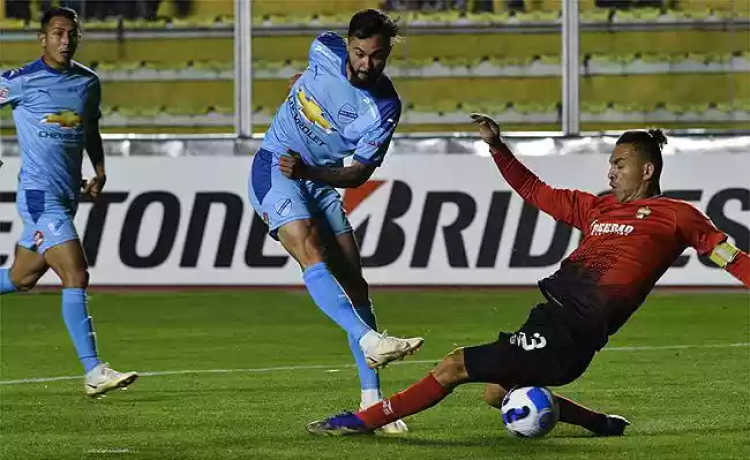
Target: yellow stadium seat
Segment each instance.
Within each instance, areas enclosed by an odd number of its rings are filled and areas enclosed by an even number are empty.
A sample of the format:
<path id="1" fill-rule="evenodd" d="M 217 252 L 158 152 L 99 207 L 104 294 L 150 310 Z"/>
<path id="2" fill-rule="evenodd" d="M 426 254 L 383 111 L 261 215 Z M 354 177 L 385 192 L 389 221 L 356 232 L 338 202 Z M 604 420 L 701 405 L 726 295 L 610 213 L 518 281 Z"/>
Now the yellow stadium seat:
<path id="1" fill-rule="evenodd" d="M 592 113 L 593 114 L 599 114 L 605 112 L 609 107 L 607 103 L 603 102 L 583 102 L 580 106 L 582 112 Z"/>
<path id="2" fill-rule="evenodd" d="M 535 11 L 520 12 L 515 15 L 519 23 L 534 22 L 554 22 L 560 19 L 561 15 L 561 11 L 557 10 L 541 10 Z"/>
<path id="3" fill-rule="evenodd" d="M 579 0 L 578 4 L 579 12 L 583 13 L 593 11 L 600 11 L 604 9 L 597 7 L 596 0 Z"/>
<path id="4" fill-rule="evenodd" d="M 561 0 L 525 0 L 526 11 L 556 12 L 561 10 Z"/>
<path id="5" fill-rule="evenodd" d="M 7 18 L 0 18 L 0 30 L 21 30 L 25 29 L 26 25 L 25 21 L 19 19 Z"/>
<path id="6" fill-rule="evenodd" d="M 376 0 L 328 0 L 315 2 L 308 0 L 253 0 L 252 7 L 253 14 L 262 15 L 282 15 L 291 13 L 295 14 L 326 15 L 333 15 L 342 12 L 348 12 L 352 13 L 358 10 L 366 8 L 377 8 L 380 3 Z"/>
<path id="7" fill-rule="evenodd" d="M 194 115 L 199 112 L 192 108 L 193 107 L 176 105 L 177 106 L 170 106 L 167 108 L 169 115 L 179 116 L 183 116 Z"/>
<path id="8" fill-rule="evenodd" d="M 192 17 L 209 17 L 213 18 L 223 16 L 234 17 L 234 0 L 193 0 L 193 6 Z M 261 2 L 253 0 L 253 6 Z"/>
<path id="9" fill-rule="evenodd" d="M 458 102 L 457 100 L 438 100 L 434 106 L 433 105 L 433 110 L 439 112 L 444 113 L 456 111 Z"/>
<path id="10" fill-rule="evenodd" d="M 581 22 L 608 22 L 610 14 L 610 11 L 606 9 L 598 9 L 584 10 L 579 11 Z"/>
<path id="11" fill-rule="evenodd" d="M 515 104 L 514 106 L 517 111 L 524 114 L 541 113 L 546 113 L 555 111 L 555 106 L 552 104 L 528 103 L 521 103 L 519 104 Z"/>
<path id="12" fill-rule="evenodd" d="M 498 24 L 507 23 L 510 17 L 510 16 L 506 11 L 500 12 L 497 11 L 493 12 L 467 13 L 465 18 L 475 24 Z"/>
<path id="13" fill-rule="evenodd" d="M 750 9 L 750 3 L 745 0 L 679 0 L 676 5 L 677 9 L 684 11 L 716 11 L 729 12 L 733 11 L 739 13 L 747 13 Z"/>

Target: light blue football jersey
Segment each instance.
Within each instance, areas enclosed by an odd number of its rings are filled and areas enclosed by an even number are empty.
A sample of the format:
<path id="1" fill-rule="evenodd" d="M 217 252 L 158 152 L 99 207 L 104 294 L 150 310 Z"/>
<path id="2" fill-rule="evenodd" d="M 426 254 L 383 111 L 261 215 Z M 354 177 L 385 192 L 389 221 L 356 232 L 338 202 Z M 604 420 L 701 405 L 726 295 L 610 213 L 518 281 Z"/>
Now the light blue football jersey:
<path id="1" fill-rule="evenodd" d="M 363 89 L 353 86 L 348 80 L 346 74 L 347 51 L 345 39 L 334 32 L 326 32 L 316 37 L 309 50 L 309 60 L 307 68 L 293 86 L 284 104 L 280 106 L 264 139 L 262 147 L 278 155 L 291 150 L 298 153 L 307 164 L 319 166 L 342 166 L 344 158 L 352 156 L 361 163 L 380 165 L 387 150 L 392 136 L 398 124 L 401 113 L 400 99 L 390 79 L 383 74 L 373 88 Z"/>
<path id="2" fill-rule="evenodd" d="M 2 73 L 0 77 L 0 106 L 10 104 L 13 110 L 13 116 L 22 153 L 22 162 L 19 178 L 19 190 L 41 190 L 59 198 L 77 201 L 80 191 L 82 157 L 85 144 L 84 127 L 90 122 L 100 118 L 101 85 L 98 76 L 91 70 L 74 61 L 64 72 L 48 67 L 41 58 L 20 68 Z"/>

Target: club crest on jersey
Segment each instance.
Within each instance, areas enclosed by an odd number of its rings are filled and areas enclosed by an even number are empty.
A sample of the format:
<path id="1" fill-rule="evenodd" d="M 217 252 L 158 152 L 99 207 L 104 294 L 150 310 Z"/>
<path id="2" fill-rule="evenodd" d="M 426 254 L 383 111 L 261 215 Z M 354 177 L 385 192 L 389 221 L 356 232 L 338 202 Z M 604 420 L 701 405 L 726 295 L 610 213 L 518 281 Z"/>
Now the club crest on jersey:
<path id="1" fill-rule="evenodd" d="M 81 124 L 81 119 L 80 115 L 72 111 L 64 111 L 54 114 L 47 114 L 44 119 L 40 120 L 44 123 L 51 124 L 58 124 L 61 128 L 70 129 L 75 128 Z"/>
<path id="2" fill-rule="evenodd" d="M 276 212 L 279 216 L 284 217 L 290 214 L 292 210 L 292 200 L 289 198 L 281 198 L 274 204 L 274 208 Z"/>
<path id="3" fill-rule="evenodd" d="M 343 124 L 347 124 L 352 122 L 358 118 L 358 115 L 355 108 L 350 104 L 348 103 L 341 107 L 338 113 L 338 118 L 339 122 Z"/>
<path id="4" fill-rule="evenodd" d="M 636 214 L 636 218 L 639 219 L 644 219 L 649 216 L 651 212 L 650 208 L 646 207 L 643 207 L 639 208 Z"/>
<path id="5" fill-rule="evenodd" d="M 54 235 L 59 236 L 62 234 L 61 228 L 64 223 L 65 222 L 61 220 L 57 220 L 48 224 L 48 228 Z"/>
<path id="6" fill-rule="evenodd" d="M 311 98 L 308 97 L 302 88 L 299 88 L 297 94 L 297 100 L 299 104 L 299 111 L 306 120 L 324 130 L 329 134 L 332 130 L 332 125 L 325 117 L 322 109 L 318 103 Z"/>
<path id="7" fill-rule="evenodd" d="M 9 89 L 5 87 L 0 87 L 0 103 L 4 103 L 5 102 L 9 99 L 10 93 Z"/>

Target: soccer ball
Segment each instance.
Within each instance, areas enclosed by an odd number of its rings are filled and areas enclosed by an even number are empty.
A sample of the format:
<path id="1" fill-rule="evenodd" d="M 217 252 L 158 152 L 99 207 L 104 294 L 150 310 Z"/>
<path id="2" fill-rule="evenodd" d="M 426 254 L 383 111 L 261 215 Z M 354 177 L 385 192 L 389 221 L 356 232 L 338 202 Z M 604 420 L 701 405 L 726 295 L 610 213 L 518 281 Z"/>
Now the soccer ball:
<path id="1" fill-rule="evenodd" d="M 509 391 L 503 399 L 501 410 L 504 425 L 508 432 L 518 437 L 531 438 L 536 438 L 544 436 L 554 428 L 559 418 L 559 408 L 556 400 L 551 392 L 546 387 L 516 387 Z"/>

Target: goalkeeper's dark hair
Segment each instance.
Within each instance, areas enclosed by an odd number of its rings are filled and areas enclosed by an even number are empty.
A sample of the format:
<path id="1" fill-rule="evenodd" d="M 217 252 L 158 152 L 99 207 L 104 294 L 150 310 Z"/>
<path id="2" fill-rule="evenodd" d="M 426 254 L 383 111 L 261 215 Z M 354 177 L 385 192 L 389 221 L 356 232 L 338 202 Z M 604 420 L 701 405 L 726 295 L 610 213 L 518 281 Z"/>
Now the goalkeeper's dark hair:
<path id="1" fill-rule="evenodd" d="M 629 144 L 633 145 L 641 157 L 641 159 L 654 165 L 654 180 L 658 181 L 660 177 L 663 167 L 663 161 L 662 152 L 663 146 L 667 144 L 667 138 L 661 129 L 650 129 L 646 130 L 634 130 L 628 131 L 621 135 L 615 145 L 625 144 Z"/>
<path id="2" fill-rule="evenodd" d="M 70 8 L 66 7 L 56 7 L 48 10 L 44 13 L 41 19 L 41 29 L 40 29 L 42 33 L 46 32 L 47 27 L 53 18 L 58 17 L 63 17 L 68 19 L 76 23 L 79 23 L 78 15 L 76 11 Z"/>
<path id="3" fill-rule="evenodd" d="M 375 9 L 367 9 L 356 12 L 352 17 L 349 24 L 348 33 L 348 37 L 354 37 L 360 39 L 366 39 L 376 35 L 381 35 L 389 44 L 393 44 L 400 36 L 400 28 L 397 22 L 392 19 L 382 11 Z"/>

